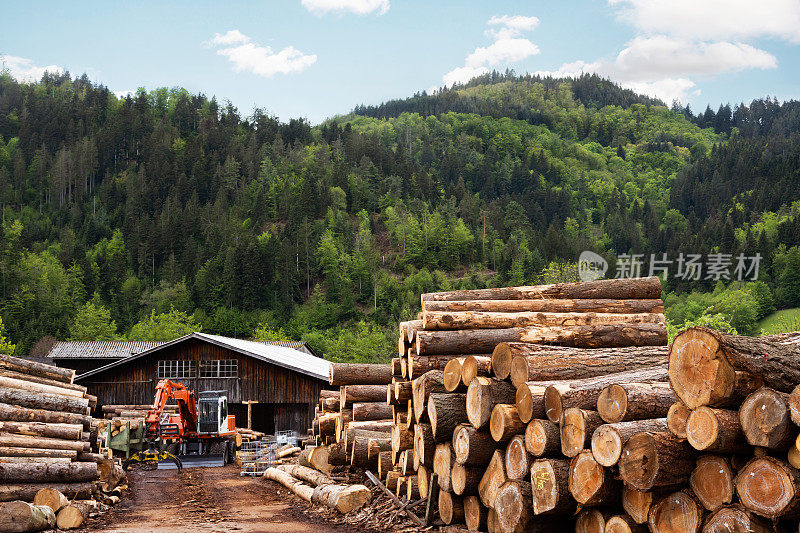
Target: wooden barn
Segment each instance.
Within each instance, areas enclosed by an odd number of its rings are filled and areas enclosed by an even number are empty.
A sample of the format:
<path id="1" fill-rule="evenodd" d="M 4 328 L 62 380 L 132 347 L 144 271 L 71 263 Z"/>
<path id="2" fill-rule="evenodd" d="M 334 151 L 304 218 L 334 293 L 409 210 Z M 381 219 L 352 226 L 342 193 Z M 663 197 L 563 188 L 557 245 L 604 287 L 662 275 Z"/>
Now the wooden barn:
<path id="1" fill-rule="evenodd" d="M 252 429 L 272 434 L 281 430 L 293 430 L 303 433 L 310 427 L 320 390 L 327 385 L 329 363 L 323 359 L 293 348 L 202 333 L 193 333 L 82 374 L 75 378 L 75 382 L 87 387 L 89 393 L 98 396 L 98 406 L 109 404 L 149 404 L 153 402 L 156 384 L 163 378 L 178 382 L 197 392 L 212 390 L 227 390 L 230 413 L 235 415 L 238 427 L 246 427 L 249 402 L 252 416 Z"/>

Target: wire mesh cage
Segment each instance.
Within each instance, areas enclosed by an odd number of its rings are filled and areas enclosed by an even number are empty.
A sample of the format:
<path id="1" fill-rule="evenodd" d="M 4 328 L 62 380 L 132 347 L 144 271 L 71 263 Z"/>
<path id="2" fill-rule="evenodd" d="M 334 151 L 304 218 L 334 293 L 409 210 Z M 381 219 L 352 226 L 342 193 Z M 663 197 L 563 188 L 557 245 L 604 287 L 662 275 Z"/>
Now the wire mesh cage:
<path id="1" fill-rule="evenodd" d="M 293 430 L 284 430 L 276 432 L 276 441 L 279 446 L 290 444 L 293 446 L 297 446 L 298 438 L 297 433 Z"/>
<path id="2" fill-rule="evenodd" d="M 268 467 L 278 464 L 277 452 L 278 446 L 274 438 L 263 438 L 259 440 L 243 442 L 237 454 L 241 465 L 241 475 L 261 476 Z"/>

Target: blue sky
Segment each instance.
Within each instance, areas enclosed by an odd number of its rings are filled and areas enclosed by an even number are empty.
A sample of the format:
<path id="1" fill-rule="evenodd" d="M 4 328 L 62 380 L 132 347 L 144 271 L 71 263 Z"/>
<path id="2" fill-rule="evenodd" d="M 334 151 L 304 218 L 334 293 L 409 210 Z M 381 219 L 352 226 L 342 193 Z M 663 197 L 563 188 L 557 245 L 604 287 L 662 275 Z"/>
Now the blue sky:
<path id="1" fill-rule="evenodd" d="M 246 115 L 257 105 L 284 119 L 303 116 L 316 123 L 332 115 L 346 113 L 359 103 L 376 103 L 461 80 L 488 69 L 563 74 L 597 72 L 627 86 L 671 102 L 675 97 L 696 110 L 768 96 L 787 99 L 800 97 L 800 0 L 669 0 L 492 1 L 315 0 L 162 2 L 84 2 L 42 1 L 6 3 L 0 10 L 0 51 L 13 75 L 23 80 L 38 77 L 44 69 L 68 69 L 73 75 L 82 73 L 116 91 L 178 86 L 231 101 Z"/>

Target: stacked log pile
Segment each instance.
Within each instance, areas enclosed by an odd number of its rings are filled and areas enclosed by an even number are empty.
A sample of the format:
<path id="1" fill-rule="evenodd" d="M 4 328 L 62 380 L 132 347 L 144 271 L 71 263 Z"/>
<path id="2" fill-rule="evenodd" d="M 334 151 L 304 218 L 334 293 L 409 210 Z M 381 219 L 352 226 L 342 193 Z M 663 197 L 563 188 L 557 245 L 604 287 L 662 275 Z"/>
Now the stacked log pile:
<path id="1" fill-rule="evenodd" d="M 0 503 L 0 520 L 18 520 L 20 524 L 27 524 L 20 531 L 55 525 L 61 513 L 74 514 L 74 510 L 63 511 L 62 507 L 76 507 L 69 505 L 43 510 L 35 499 L 42 489 L 59 493 L 65 501 L 89 500 L 94 494 L 103 499 L 102 490 L 112 491 L 120 481 L 108 479 L 118 473 L 116 465 L 100 452 L 104 451 L 98 435 L 98 424 L 89 414 L 96 405 L 96 398 L 86 393 L 86 388 L 73 383 L 74 371 L 0 354 Z M 77 513 L 85 518 L 90 510 L 97 510 L 99 506 L 94 503 L 84 505 L 86 512 Z M 77 518 L 64 519 L 65 527 L 76 527 Z"/>

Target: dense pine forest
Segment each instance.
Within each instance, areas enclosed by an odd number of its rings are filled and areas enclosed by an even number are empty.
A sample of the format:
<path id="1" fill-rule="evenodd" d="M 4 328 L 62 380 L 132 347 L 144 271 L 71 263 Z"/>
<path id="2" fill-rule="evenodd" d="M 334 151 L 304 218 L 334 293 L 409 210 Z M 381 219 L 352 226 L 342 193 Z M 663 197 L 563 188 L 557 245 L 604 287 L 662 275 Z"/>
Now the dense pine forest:
<path id="1" fill-rule="evenodd" d="M 577 280 L 576 259 L 587 249 L 606 257 L 613 277 L 617 255 L 643 253 L 646 276 L 651 255 L 725 254 L 761 257 L 757 281 L 703 275 L 696 279 L 678 278 L 673 268 L 664 284 L 671 331 L 699 322 L 742 333 L 759 333 L 758 321 L 778 309 L 800 307 L 800 102 L 765 99 L 698 113 L 633 93 L 597 76 L 557 79 L 491 73 L 454 88 L 353 110 L 314 126 L 301 118 L 282 122 L 260 108 L 245 114 L 228 103 L 180 89 L 141 90 L 123 99 L 85 77 L 46 74 L 39 83 L 18 83 L 6 71 L 0 75 L 0 197 L 3 233 L 0 248 L 0 315 L 7 343 L 0 349 L 25 355 L 43 345 L 42 339 L 171 339 L 193 329 L 239 337 L 304 339 L 333 360 L 383 360 L 396 350 L 394 327 L 417 313 L 421 291 Z"/>

